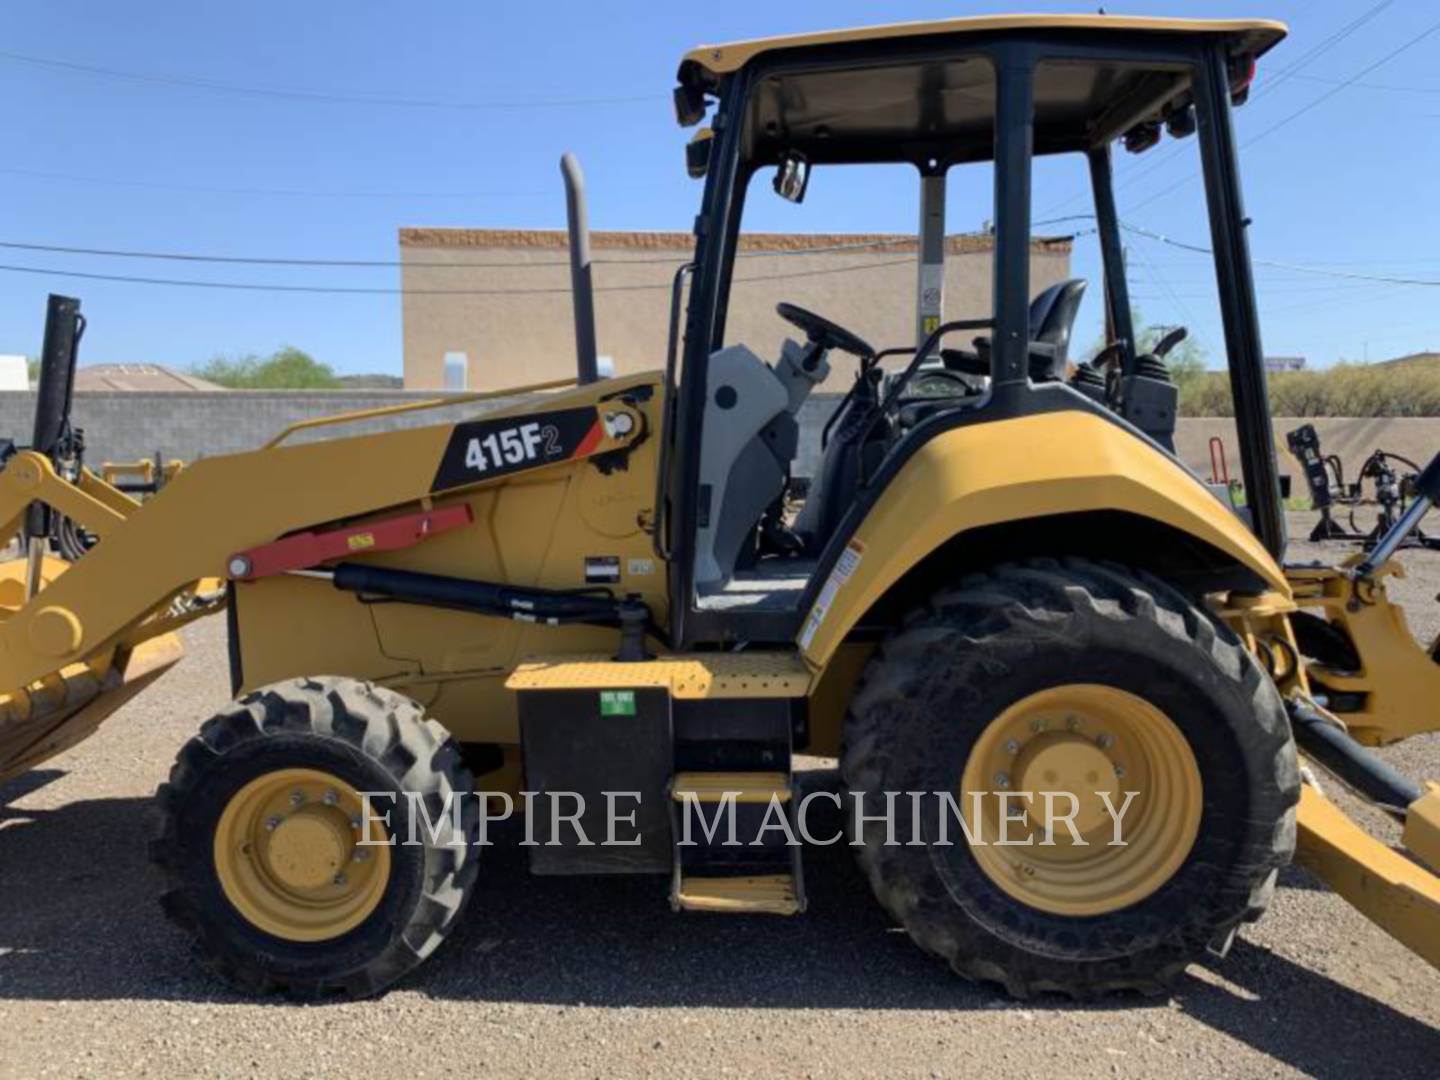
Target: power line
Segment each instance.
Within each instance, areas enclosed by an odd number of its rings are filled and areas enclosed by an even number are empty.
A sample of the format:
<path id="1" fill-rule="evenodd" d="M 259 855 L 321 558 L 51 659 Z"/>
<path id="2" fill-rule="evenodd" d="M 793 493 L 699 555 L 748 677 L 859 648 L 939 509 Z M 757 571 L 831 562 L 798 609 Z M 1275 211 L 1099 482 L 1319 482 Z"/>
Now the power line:
<path id="1" fill-rule="evenodd" d="M 1407 85 L 1358 81 L 1353 81 L 1348 84 L 1351 88 L 1375 91 L 1432 95 L 1440 94 L 1440 87 Z M 1307 81 L 1332 85 L 1344 82 L 1344 80 L 1314 75 L 1298 75 L 1294 77 Z"/>
<path id="2" fill-rule="evenodd" d="M 288 189 L 187 185 L 170 182 L 159 182 L 4 167 L 0 173 L 41 179 L 190 193 L 272 197 L 371 199 L 399 199 L 472 200 L 494 198 L 521 198 L 542 195 L 550 196 L 554 192 L 537 189 L 528 190 L 449 192 Z"/>
<path id="3" fill-rule="evenodd" d="M 294 267 L 369 268 L 502 269 L 509 271 L 570 266 L 568 258 L 524 263 L 509 261 L 484 261 L 371 260 L 240 256 L 71 246 L 0 240 L 0 248 L 60 254 L 198 263 Z M 872 250 L 876 255 L 896 246 L 916 246 L 917 240 L 912 235 L 890 239 L 878 239 L 799 248 L 786 248 L 736 252 L 737 259 L 799 256 Z M 677 266 L 689 257 L 678 255 L 614 259 L 592 259 L 592 264 L 625 266 L 658 265 Z"/>
<path id="4" fill-rule="evenodd" d="M 1252 259 L 1254 265 L 1332 278 L 1406 286 L 1421 286 L 1440 287 L 1440 279 L 1422 279 L 1360 273 L 1296 263 L 1272 260 Z M 1130 233 L 1145 237 L 1175 248 L 1199 254 L 1213 255 L 1213 250 L 1204 246 L 1176 240 L 1148 229 L 1128 223 L 1121 223 L 1121 228 Z"/>
<path id="5" fill-rule="evenodd" d="M 1419 34 L 1332 88 L 1244 141 L 1240 146 L 1248 147 L 1269 136 L 1329 100 L 1372 72 L 1386 64 L 1440 30 L 1440 20 L 1429 26 Z M 1130 208 L 1129 212 L 1134 213 L 1194 180 L 1199 173 L 1193 173 L 1160 190 Z"/>
<path id="6" fill-rule="evenodd" d="M 570 294 L 570 287 L 507 289 L 415 289 L 368 287 L 342 287 L 192 280 L 108 274 L 27 266 L 0 264 L 0 272 L 16 273 L 157 286 L 264 292 L 319 294 L 382 295 L 516 296 Z M 732 285 L 823 276 L 870 270 L 899 265 L 914 266 L 914 259 L 906 258 L 859 265 L 733 278 Z M 633 292 L 672 289 L 672 282 L 642 284 L 595 286 L 595 292 Z"/>
<path id="7" fill-rule="evenodd" d="M 593 98 L 555 99 L 502 99 L 483 101 L 464 101 L 361 94 L 303 89 L 250 86 L 190 76 L 130 71 L 52 58 L 0 51 L 0 59 L 27 65 L 140 83 L 189 88 L 236 95 L 333 104 L 357 104 L 369 106 L 485 111 L 508 111 L 621 105 L 661 100 L 656 94 Z"/>
<path id="8" fill-rule="evenodd" d="M 1297 77 L 1298 72 L 1335 46 L 1348 38 L 1394 3 L 1394 0 L 1382 0 L 1314 45 L 1291 63 L 1268 73 L 1249 99 L 1252 104 L 1279 86 L 1288 78 Z M 1162 169 L 1185 154 L 1186 147 L 1177 140 L 1164 155 L 1149 162 L 1134 175 L 1124 179 L 1125 186 L 1131 186 Z M 1067 206 L 1088 196 L 1088 191 L 1082 190 L 1052 205 L 1046 212 Z"/>

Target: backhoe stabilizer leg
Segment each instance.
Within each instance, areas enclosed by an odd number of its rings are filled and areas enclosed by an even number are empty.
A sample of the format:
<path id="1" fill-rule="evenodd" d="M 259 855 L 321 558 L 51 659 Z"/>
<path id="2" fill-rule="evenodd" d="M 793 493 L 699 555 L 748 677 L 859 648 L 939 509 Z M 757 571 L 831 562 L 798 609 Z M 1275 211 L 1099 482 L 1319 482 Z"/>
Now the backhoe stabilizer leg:
<path id="1" fill-rule="evenodd" d="M 1297 817 L 1298 830 L 1296 860 L 1383 930 L 1435 967 L 1440 968 L 1440 877 L 1368 834 L 1320 792 L 1308 784 L 1303 786 Z M 1433 787 L 1407 809 L 1405 841 L 1422 845 L 1416 855 L 1435 857 L 1422 848 L 1440 838 L 1440 788 Z"/>

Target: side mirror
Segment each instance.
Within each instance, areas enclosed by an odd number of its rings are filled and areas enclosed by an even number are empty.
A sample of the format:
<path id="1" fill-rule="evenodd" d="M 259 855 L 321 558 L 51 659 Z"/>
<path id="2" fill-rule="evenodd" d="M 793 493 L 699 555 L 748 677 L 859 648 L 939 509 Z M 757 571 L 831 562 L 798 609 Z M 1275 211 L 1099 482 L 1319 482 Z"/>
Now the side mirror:
<path id="1" fill-rule="evenodd" d="M 809 183 L 810 167 L 808 160 L 798 153 L 790 152 L 785 155 L 778 167 L 773 183 L 774 191 L 786 200 L 796 204 L 802 203 Z"/>
<path id="2" fill-rule="evenodd" d="M 705 127 L 696 132 L 686 147 L 686 162 L 687 172 L 690 177 L 696 179 L 703 179 L 708 172 L 713 144 L 713 129 Z"/>

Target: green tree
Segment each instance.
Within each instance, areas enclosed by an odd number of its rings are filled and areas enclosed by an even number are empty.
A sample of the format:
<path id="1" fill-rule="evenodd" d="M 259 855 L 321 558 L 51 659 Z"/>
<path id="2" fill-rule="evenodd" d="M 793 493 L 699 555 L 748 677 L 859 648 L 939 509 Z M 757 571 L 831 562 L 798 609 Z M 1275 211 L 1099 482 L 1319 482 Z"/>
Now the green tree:
<path id="1" fill-rule="evenodd" d="M 333 389 L 342 385 L 333 369 L 298 348 L 285 346 L 264 359 L 253 354 L 238 356 L 217 355 L 207 362 L 191 369 L 193 374 L 222 386 L 234 389 Z"/>

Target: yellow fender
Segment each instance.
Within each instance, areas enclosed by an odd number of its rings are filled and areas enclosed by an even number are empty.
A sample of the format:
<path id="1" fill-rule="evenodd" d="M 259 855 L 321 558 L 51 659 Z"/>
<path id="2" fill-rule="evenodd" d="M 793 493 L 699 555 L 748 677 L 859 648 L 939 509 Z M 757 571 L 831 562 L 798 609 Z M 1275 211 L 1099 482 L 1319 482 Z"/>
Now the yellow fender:
<path id="1" fill-rule="evenodd" d="M 954 428 L 931 439 L 903 465 L 864 520 L 818 594 L 797 640 L 808 662 L 822 669 L 859 618 L 915 565 L 950 539 L 975 528 L 1060 514 L 1102 510 L 1126 512 L 1171 526 L 1216 548 L 1259 576 L 1268 586 L 1288 599 L 1291 592 L 1282 569 L 1237 516 L 1220 510 L 1215 497 L 1176 460 L 1099 415 L 1076 411 L 1015 418 Z"/>

